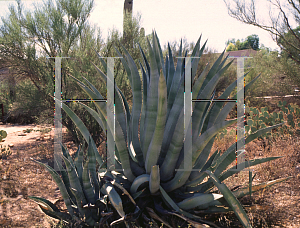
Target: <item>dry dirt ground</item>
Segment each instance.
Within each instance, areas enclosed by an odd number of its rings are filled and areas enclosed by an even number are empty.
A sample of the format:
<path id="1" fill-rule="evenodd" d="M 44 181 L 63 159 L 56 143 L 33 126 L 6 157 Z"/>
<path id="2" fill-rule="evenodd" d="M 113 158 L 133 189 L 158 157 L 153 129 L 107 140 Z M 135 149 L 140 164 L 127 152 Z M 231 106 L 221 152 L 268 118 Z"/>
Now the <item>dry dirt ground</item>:
<path id="1" fill-rule="evenodd" d="M 261 140 L 255 140 L 245 145 L 246 155 L 246 160 L 258 159 L 265 157 L 270 157 L 283 156 L 281 158 L 252 167 L 251 168 L 254 176 L 253 185 L 281 178 L 292 177 L 288 180 L 252 194 L 252 199 L 247 195 L 241 200 L 246 209 L 249 218 L 253 226 L 258 227 L 291 227 L 300 228 L 300 139 L 297 135 L 296 137 L 285 136 L 284 138 L 271 141 L 265 139 Z M 230 189 L 237 186 L 244 187 L 248 187 L 249 171 L 244 171 L 224 181 Z M 227 144 L 216 141 L 214 146 L 224 151 L 235 141 L 235 137 L 227 136 L 223 142 L 227 140 Z M 227 227 L 236 227 L 234 220 L 225 215 L 222 215 L 223 224 Z"/>
<path id="2" fill-rule="evenodd" d="M 53 164 L 53 141 L 54 129 L 49 126 L 25 125 L 0 125 L 0 129 L 7 131 L 8 135 L 4 142 L 0 143 L 2 145 L 14 144 L 11 148 L 12 153 L 8 158 L 0 160 L 0 227 L 50 227 L 53 221 L 43 214 L 36 203 L 26 197 L 29 195 L 43 197 L 49 199 L 52 203 L 60 204 L 61 195 L 50 175 L 46 170 L 31 160 L 32 158 L 45 163 Z M 70 150 L 75 149 L 75 145 L 71 142 L 70 138 L 66 137 L 66 130 L 63 128 L 63 143 L 64 141 Z M 23 133 L 28 129 L 33 129 L 28 133 Z"/>
<path id="3" fill-rule="evenodd" d="M 58 206 L 63 208 L 62 198 L 56 185 L 49 174 L 39 165 L 33 162 L 30 158 L 51 164 L 53 160 L 53 139 L 54 129 L 47 133 L 48 126 L 27 125 L 23 126 L 13 125 L 0 125 L 0 129 L 8 131 L 8 136 L 2 144 L 15 144 L 11 149 L 12 153 L 8 158 L 0 160 L 0 227 L 51 227 L 58 222 L 44 215 L 35 202 L 28 199 L 28 195 L 43 197 L 49 200 Z M 256 184 L 282 177 L 293 176 L 287 181 L 279 184 L 260 192 L 254 193 L 251 201 L 248 196 L 243 199 L 244 204 L 251 205 L 247 211 L 249 217 L 255 227 L 300 227 L 300 139 L 297 137 L 287 137 L 270 143 L 263 141 L 256 140 L 246 145 L 247 156 L 249 159 L 273 156 L 286 156 L 283 158 L 260 165 L 254 167 L 252 172 L 256 175 L 254 179 L 254 184 Z M 220 214 L 218 217 L 220 227 L 238 227 L 238 222 L 233 214 Z M 227 181 L 230 188 L 247 182 L 248 178 L 248 172 L 243 172 Z M 228 147 L 232 138 L 228 135 L 222 143 L 216 141 L 216 146 L 223 151 Z M 76 148 L 64 130 L 63 141 L 71 151 L 75 151 Z M 27 129 L 34 129 L 29 133 L 23 133 Z"/>

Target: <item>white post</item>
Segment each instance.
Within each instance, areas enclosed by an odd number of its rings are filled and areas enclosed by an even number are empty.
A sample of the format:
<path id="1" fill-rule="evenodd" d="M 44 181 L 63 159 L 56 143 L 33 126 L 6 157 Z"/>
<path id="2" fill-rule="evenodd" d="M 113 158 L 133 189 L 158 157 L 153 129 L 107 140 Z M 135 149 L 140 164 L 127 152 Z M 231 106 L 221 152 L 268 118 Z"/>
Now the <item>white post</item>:
<path id="1" fill-rule="evenodd" d="M 191 91 L 192 85 L 192 78 L 191 59 L 196 58 L 200 58 L 198 57 L 176 57 L 179 58 L 184 58 L 186 62 L 185 63 L 185 82 L 184 103 L 184 169 L 178 169 L 175 171 L 188 171 L 192 170 L 192 89 Z M 189 131 L 187 130 L 190 129 Z"/>
<path id="2" fill-rule="evenodd" d="M 238 164 L 245 164 L 245 130 L 244 124 L 245 114 L 245 106 L 244 102 L 245 94 L 244 96 L 245 91 L 244 66 L 244 60 L 247 58 L 253 58 L 251 57 L 228 57 L 231 58 L 236 58 L 237 60 L 237 120 L 237 130 L 236 141 L 237 139 L 236 146 L 236 167 L 238 171 L 243 171 L 241 170 L 245 169 L 245 165 L 242 165 L 238 166 Z M 241 153 L 238 157 L 237 154 L 240 150 Z M 244 139 L 240 142 L 241 139 Z"/>
<path id="3" fill-rule="evenodd" d="M 184 103 L 184 140 L 185 138 L 184 147 L 184 170 L 191 170 L 192 168 L 192 123 L 191 119 L 192 113 L 192 104 L 191 77 L 192 77 L 191 72 L 191 57 L 186 57 L 185 60 L 185 82 Z M 190 131 L 187 130 L 190 129 Z"/>
<path id="4" fill-rule="evenodd" d="M 60 171 L 60 167 L 59 169 L 58 162 L 62 165 L 62 157 L 61 159 L 62 149 L 61 147 L 62 143 L 62 119 L 61 110 L 62 106 L 61 93 L 61 59 L 64 58 L 70 58 L 68 57 L 47 57 L 50 58 L 55 58 L 55 91 L 54 98 L 55 102 L 54 123 L 55 128 L 54 133 L 54 168 L 56 171 Z"/>
<path id="5" fill-rule="evenodd" d="M 114 97 L 115 93 L 114 76 L 114 59 L 117 58 L 123 58 L 121 57 L 100 57 L 103 58 L 107 58 L 107 97 L 106 101 L 107 107 L 106 106 L 107 116 L 107 129 L 110 126 L 114 127 L 112 131 L 107 131 L 107 169 L 111 171 L 116 170 L 115 167 L 115 104 Z"/>
<path id="6" fill-rule="evenodd" d="M 244 116 L 245 118 L 244 102 L 244 57 L 240 57 L 238 58 L 237 59 L 237 147 L 236 156 L 238 151 L 239 151 L 243 152 L 238 156 L 237 155 L 236 164 L 236 168 L 238 168 L 237 165 L 243 163 L 245 160 L 245 140 L 240 141 L 238 140 L 244 139 L 245 135 L 244 126 Z M 241 167 L 240 165 L 239 168 L 241 170 L 245 168 L 245 166 Z"/>
<path id="7" fill-rule="evenodd" d="M 107 129 L 109 126 L 113 126 L 113 130 L 111 133 L 113 134 L 107 134 L 107 169 L 110 170 L 115 170 L 115 123 L 114 96 L 114 58 L 112 57 L 108 57 L 107 62 L 107 108 L 106 106 L 107 112 Z"/>

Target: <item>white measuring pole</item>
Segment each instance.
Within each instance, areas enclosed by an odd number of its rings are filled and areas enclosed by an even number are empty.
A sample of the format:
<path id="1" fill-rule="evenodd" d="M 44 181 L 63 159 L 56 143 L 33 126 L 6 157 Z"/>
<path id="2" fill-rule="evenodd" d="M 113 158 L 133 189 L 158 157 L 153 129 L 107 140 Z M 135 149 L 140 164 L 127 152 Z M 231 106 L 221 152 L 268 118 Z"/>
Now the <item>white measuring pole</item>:
<path id="1" fill-rule="evenodd" d="M 107 170 L 111 171 L 116 170 L 115 167 L 115 114 L 115 102 L 114 98 L 115 94 L 114 75 L 114 59 L 117 58 L 123 58 L 121 57 L 100 57 L 103 58 L 107 58 L 107 97 L 106 102 L 107 120 L 107 128 L 108 130 L 110 125 L 113 129 L 111 131 L 107 130 Z"/>
<path id="2" fill-rule="evenodd" d="M 177 171 L 188 171 L 192 170 L 192 117 L 192 75 L 191 60 L 194 58 L 201 58 L 199 57 L 176 57 L 179 58 L 184 58 L 185 60 L 185 81 L 184 102 L 184 168 L 182 169 L 177 169 Z"/>
<path id="3" fill-rule="evenodd" d="M 191 119 L 192 115 L 192 99 L 191 82 L 192 78 L 191 65 L 191 57 L 186 57 L 185 60 L 185 83 L 184 104 L 184 139 L 185 137 L 184 146 L 184 170 L 191 170 L 192 168 L 192 123 Z"/>
<path id="4" fill-rule="evenodd" d="M 228 57 L 231 58 L 236 58 L 237 60 L 237 132 L 236 139 L 237 143 L 236 147 L 236 166 L 237 170 L 241 171 L 246 168 L 245 167 L 245 129 L 244 125 L 245 113 L 245 107 L 244 100 L 245 96 L 244 94 L 245 90 L 244 67 L 244 63 L 246 58 L 253 58 L 251 57 Z M 240 151 L 241 152 L 239 156 L 237 156 L 237 155 Z"/>
<path id="5" fill-rule="evenodd" d="M 62 119 L 61 110 L 62 106 L 61 93 L 61 59 L 64 58 L 70 58 L 68 57 L 46 57 L 49 58 L 55 58 L 55 91 L 54 98 L 55 102 L 54 123 L 55 130 L 54 131 L 54 169 L 57 171 L 61 171 L 58 165 L 59 162 L 62 166 L 62 157 L 61 159 L 62 149 L 61 147 L 62 143 Z"/>
<path id="6" fill-rule="evenodd" d="M 112 57 L 108 57 L 107 60 L 107 103 L 106 101 L 107 107 L 106 105 L 107 113 L 107 128 L 109 128 L 109 126 L 113 126 L 113 131 L 107 131 L 107 169 L 111 171 L 111 170 L 115 170 L 115 120 L 114 99 L 114 58 Z"/>

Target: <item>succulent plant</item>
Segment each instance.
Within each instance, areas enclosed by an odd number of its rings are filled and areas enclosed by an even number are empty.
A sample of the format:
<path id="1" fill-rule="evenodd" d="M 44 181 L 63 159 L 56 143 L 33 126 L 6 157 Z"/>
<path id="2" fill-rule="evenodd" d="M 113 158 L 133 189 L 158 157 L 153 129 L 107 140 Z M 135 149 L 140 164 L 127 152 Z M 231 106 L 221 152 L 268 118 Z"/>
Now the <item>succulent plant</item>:
<path id="1" fill-rule="evenodd" d="M 246 111 L 249 115 L 247 118 L 247 123 L 245 126 L 245 130 L 246 136 L 254 132 L 259 129 L 265 128 L 267 126 L 271 126 L 280 123 L 285 123 L 277 129 L 272 130 L 275 132 L 268 132 L 259 137 L 271 137 L 275 138 L 281 135 L 288 134 L 292 136 L 295 129 L 297 134 L 297 126 L 300 127 L 300 110 L 298 106 L 299 105 L 289 104 L 285 101 L 278 101 L 278 106 L 282 110 L 278 112 L 275 111 L 269 114 L 267 107 L 262 107 L 260 111 L 254 107 L 246 107 Z M 284 120 L 287 119 L 287 121 Z"/>
<path id="2" fill-rule="evenodd" d="M 172 227 L 165 218 L 169 215 L 182 217 L 192 225 L 202 227 L 206 224 L 214 226 L 211 222 L 205 221 L 194 212 L 209 213 L 233 211 L 244 227 L 251 227 L 248 217 L 238 199 L 266 187 L 288 179 L 283 178 L 252 186 L 252 182 L 250 177 L 249 187 L 231 191 L 222 181 L 239 172 L 242 167 L 249 167 L 279 158 L 271 157 L 252 160 L 239 164 L 237 170 L 235 165 L 229 167 L 236 159 L 236 145 L 234 144 L 223 153 L 217 150 L 210 156 L 212 145 L 217 134 L 228 126 L 236 123 L 237 119 L 226 120 L 227 115 L 235 105 L 235 102 L 193 102 L 191 123 L 184 129 L 184 90 L 185 68 L 186 64 L 184 58 L 178 58 L 176 68 L 170 46 L 165 62 L 156 32 L 152 36 L 152 46 L 147 39 L 150 60 L 146 59 L 144 51 L 140 48 L 143 61 L 137 67 L 125 47 L 122 54 L 116 50 L 128 75 L 132 89 L 133 101 L 131 109 L 119 88 L 115 84 L 115 129 L 106 119 L 108 115 L 105 102 L 94 102 L 96 110 L 82 104 L 97 121 L 107 135 L 115 133 L 115 170 L 96 169 L 96 160 L 102 168 L 106 166 L 98 152 L 91 136 L 84 124 L 66 104 L 62 103 L 62 107 L 78 128 L 88 145 L 87 160 L 83 161 L 83 150 L 78 150 L 76 158 L 73 160 L 64 147 L 62 156 L 66 169 L 60 175 L 49 166 L 42 164 L 49 171 L 59 187 L 67 208 L 67 212 L 63 212 L 46 199 L 32 197 L 46 214 L 67 221 L 82 221 L 87 225 L 97 227 L 106 224 L 130 227 L 133 223 L 140 227 L 144 227 L 149 222 L 159 221 L 168 227 Z M 196 75 L 199 58 L 192 59 L 191 66 L 193 99 L 213 99 L 215 88 L 221 75 L 230 66 L 223 52 L 209 70 L 207 66 L 200 76 Z M 83 77 L 86 84 L 76 79 L 80 87 L 88 94 L 91 99 L 104 99 L 97 89 Z M 280 125 L 276 125 L 257 130 L 246 138 L 245 144 Z M 200 36 L 190 57 L 201 57 L 206 43 L 200 48 Z M 234 81 L 218 99 L 227 99 L 236 87 L 237 81 Z M 105 73 L 95 66 L 99 73 L 104 83 L 111 83 Z M 191 136 L 192 143 L 185 145 L 184 130 Z M 192 162 L 192 167 L 186 169 L 184 158 L 190 158 Z M 179 50 L 179 56 L 187 56 L 187 53 L 182 53 L 182 43 Z M 245 87 L 246 91 L 255 81 L 257 77 Z M 101 59 L 103 66 L 107 67 L 105 62 Z M 217 186 L 218 192 L 213 188 Z"/>
<path id="3" fill-rule="evenodd" d="M 0 159 L 6 158 L 11 155 L 12 152 L 11 151 L 8 145 L 0 145 Z"/>
<path id="4" fill-rule="evenodd" d="M 4 145 L 0 145 L 0 159 L 6 158 L 11 155 L 11 151 L 9 147 L 10 146 Z M 7 132 L 3 130 L 0 130 L 0 141 L 1 143 L 3 139 L 7 137 Z"/>
<path id="5" fill-rule="evenodd" d="M 7 132 L 3 130 L 0 130 L 0 141 L 1 143 L 3 139 L 7 137 Z"/>

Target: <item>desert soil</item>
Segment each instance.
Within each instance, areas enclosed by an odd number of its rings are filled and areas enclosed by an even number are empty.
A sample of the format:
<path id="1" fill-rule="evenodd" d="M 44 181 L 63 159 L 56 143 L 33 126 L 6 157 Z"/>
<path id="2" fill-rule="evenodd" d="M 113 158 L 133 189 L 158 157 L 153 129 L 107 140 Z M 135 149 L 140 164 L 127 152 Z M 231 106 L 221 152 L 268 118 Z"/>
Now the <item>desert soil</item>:
<path id="1" fill-rule="evenodd" d="M 35 202 L 27 198 L 28 195 L 43 197 L 58 205 L 61 203 L 61 195 L 55 183 L 49 173 L 42 167 L 31 160 L 31 158 L 46 163 L 53 165 L 53 140 L 54 130 L 51 126 L 29 125 L 5 125 L 1 124 L 0 129 L 7 131 L 8 135 L 0 145 L 10 145 L 11 155 L 4 159 L 0 160 L 0 227 L 51 227 L 53 220 L 43 214 Z M 70 150 L 75 150 L 75 146 L 67 136 L 65 127 L 63 130 L 63 142 L 67 145 Z M 32 129 L 29 133 L 24 133 L 28 129 Z"/>
<path id="2" fill-rule="evenodd" d="M 54 130 L 49 126 L 27 125 L 0 125 L 0 129 L 8 131 L 8 136 L 1 145 L 14 144 L 11 148 L 12 154 L 8 157 L 0 160 L 0 227 L 51 227 L 59 222 L 46 216 L 39 208 L 37 204 L 28 198 L 29 195 L 46 198 L 59 207 L 64 208 L 61 195 L 55 183 L 47 171 L 38 164 L 32 161 L 31 158 L 53 165 L 53 140 Z M 256 184 L 280 178 L 291 176 L 291 179 L 260 192 L 254 193 L 250 201 L 249 196 L 242 200 L 244 204 L 250 205 L 247 210 L 248 215 L 254 226 L 255 227 L 300 227 L 300 142 L 298 137 L 287 137 L 273 142 L 269 145 L 264 141 L 256 140 L 246 145 L 247 155 L 249 159 L 259 158 L 273 156 L 283 156 L 285 157 L 264 164 L 253 167 L 253 174 L 257 173 L 254 179 L 254 184 Z M 238 227 L 234 214 L 219 214 L 220 227 Z M 248 178 L 248 172 L 242 172 L 226 182 L 230 188 L 247 182 Z M 76 150 L 76 146 L 74 145 L 64 129 L 63 141 L 72 153 Z M 227 138 L 226 143 L 216 145 L 223 151 L 231 145 L 227 145 L 232 139 Z M 27 129 L 34 129 L 29 133 L 23 133 Z M 45 129 L 51 128 L 50 132 L 46 133 Z"/>

